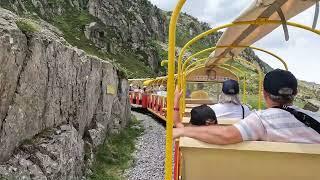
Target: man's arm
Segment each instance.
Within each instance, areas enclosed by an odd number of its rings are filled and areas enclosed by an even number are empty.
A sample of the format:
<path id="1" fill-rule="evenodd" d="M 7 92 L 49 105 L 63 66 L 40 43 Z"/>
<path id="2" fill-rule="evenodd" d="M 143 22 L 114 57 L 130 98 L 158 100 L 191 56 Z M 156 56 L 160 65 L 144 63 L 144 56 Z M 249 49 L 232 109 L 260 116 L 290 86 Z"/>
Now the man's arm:
<path id="1" fill-rule="evenodd" d="M 236 127 L 232 126 L 204 126 L 202 127 L 191 127 L 177 128 L 173 129 L 173 134 L 174 138 L 183 137 L 188 137 L 192 138 L 211 144 L 217 144 L 222 145 L 240 143 L 238 142 L 243 142 L 243 140 L 239 130 Z"/>
<path id="2" fill-rule="evenodd" d="M 175 110 L 174 111 L 174 123 L 175 127 L 180 128 L 184 127 L 184 125 L 182 124 L 179 111 Z M 179 91 L 178 87 L 176 87 L 174 101 L 174 107 L 175 109 L 179 109 L 181 94 L 182 96 L 182 91 Z"/>

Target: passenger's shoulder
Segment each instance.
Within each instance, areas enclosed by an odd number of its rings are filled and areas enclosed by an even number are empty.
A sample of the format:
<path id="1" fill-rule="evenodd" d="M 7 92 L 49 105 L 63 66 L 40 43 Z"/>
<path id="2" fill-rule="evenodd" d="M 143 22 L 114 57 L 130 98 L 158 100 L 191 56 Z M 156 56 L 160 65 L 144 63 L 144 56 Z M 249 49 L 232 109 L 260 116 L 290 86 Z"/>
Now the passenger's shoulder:
<path id="1" fill-rule="evenodd" d="M 262 116 L 270 115 L 275 114 L 282 113 L 282 110 L 281 109 L 273 108 L 267 108 L 269 109 L 259 110 L 254 110 L 253 112 L 256 114 L 261 117 Z"/>
<path id="2" fill-rule="evenodd" d="M 246 110 L 250 110 L 250 109 L 247 105 L 243 104 L 242 105 Z"/>
<path id="3" fill-rule="evenodd" d="M 297 107 L 292 107 L 296 110 L 302 112 L 314 118 L 319 119 L 320 119 L 320 114 L 318 113 L 307 110 L 302 109 Z"/>
<path id="4" fill-rule="evenodd" d="M 222 104 L 218 103 L 213 105 L 209 106 L 212 108 L 217 108 L 222 107 Z"/>

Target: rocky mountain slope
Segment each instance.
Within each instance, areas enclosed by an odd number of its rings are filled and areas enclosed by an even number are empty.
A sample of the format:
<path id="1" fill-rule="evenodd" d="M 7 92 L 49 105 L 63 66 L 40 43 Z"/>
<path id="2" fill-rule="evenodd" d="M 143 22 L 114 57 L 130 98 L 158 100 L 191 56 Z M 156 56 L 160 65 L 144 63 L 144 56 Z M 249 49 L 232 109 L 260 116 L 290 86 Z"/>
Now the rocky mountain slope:
<path id="1" fill-rule="evenodd" d="M 156 76 L 164 72 L 160 65 L 161 60 L 167 59 L 167 49 L 158 44 L 166 43 L 168 32 L 168 26 L 170 19 L 171 12 L 166 12 L 154 6 L 147 0 L 64 0 L 9 0 L 7 1 L 1 1 L 0 5 L 21 15 L 36 19 L 43 19 L 53 24 L 61 30 L 65 39 L 71 44 L 80 48 L 91 54 L 94 54 L 102 58 L 108 58 L 120 64 L 123 68 L 127 70 L 129 77 L 139 77 Z M 200 22 L 195 18 L 186 14 L 182 14 L 179 21 L 178 28 L 177 45 L 182 46 L 189 40 L 196 35 L 210 28 L 208 24 Z M 195 44 L 189 51 L 194 52 L 213 46 L 217 41 L 222 33 L 217 33 Z M 263 70 L 267 71 L 271 68 L 264 63 L 250 50 L 246 50 L 242 55 L 245 57 L 260 64 Z"/>
<path id="2" fill-rule="evenodd" d="M 43 21 L 35 21 L 21 17 L 7 10 L 0 8 L 0 123 L 0 179 L 81 179 L 85 171 L 86 164 L 91 160 L 93 151 L 103 140 L 108 132 L 114 132 L 126 125 L 130 117 L 130 106 L 128 98 L 128 84 L 122 73 L 109 62 L 87 54 L 83 51 L 70 45 L 69 43 L 59 36 L 61 32 L 51 25 Z"/>

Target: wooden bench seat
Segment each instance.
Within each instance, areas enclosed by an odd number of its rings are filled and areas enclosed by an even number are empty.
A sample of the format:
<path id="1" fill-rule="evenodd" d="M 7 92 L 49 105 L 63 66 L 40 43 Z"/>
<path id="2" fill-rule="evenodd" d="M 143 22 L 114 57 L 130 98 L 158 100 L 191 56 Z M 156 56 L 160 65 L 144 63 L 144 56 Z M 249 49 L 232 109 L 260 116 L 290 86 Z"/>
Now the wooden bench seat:
<path id="1" fill-rule="evenodd" d="M 311 180 L 320 179 L 318 172 L 320 161 L 320 144 L 306 144 L 282 143 L 255 141 L 223 146 L 207 144 L 193 139 L 184 137 L 185 138 L 180 138 L 181 162 L 182 169 L 181 174 L 183 180 Z"/>

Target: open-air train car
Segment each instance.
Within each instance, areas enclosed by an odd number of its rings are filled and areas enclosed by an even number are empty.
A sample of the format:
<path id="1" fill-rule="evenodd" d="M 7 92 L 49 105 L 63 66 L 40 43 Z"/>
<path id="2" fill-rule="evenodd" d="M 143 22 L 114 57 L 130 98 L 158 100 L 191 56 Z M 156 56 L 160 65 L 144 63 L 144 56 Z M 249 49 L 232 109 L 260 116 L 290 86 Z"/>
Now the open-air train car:
<path id="1" fill-rule="evenodd" d="M 176 71 L 174 64 L 175 62 L 175 38 L 176 26 L 180 11 L 187 0 L 179 0 L 176 7 L 172 13 L 169 31 L 168 87 L 167 118 L 166 153 L 166 180 L 171 180 L 173 170 L 174 172 L 174 179 L 193 180 L 214 180 L 212 179 L 227 180 L 239 179 L 248 180 L 278 179 L 285 180 L 299 179 L 308 180 L 319 179 L 317 173 L 317 169 L 320 163 L 320 144 L 284 143 L 266 142 L 258 141 L 247 142 L 231 145 L 212 145 L 188 138 L 180 138 L 178 148 L 176 152 L 179 162 L 176 158 L 174 169 L 172 167 L 172 160 L 173 156 L 172 151 L 173 99 L 172 100 L 175 86 L 173 76 Z M 247 10 L 237 18 L 232 23 L 211 29 L 197 36 L 186 44 L 182 49 L 178 59 L 178 82 L 183 88 L 183 82 L 184 66 L 182 66 L 184 54 L 190 46 L 202 38 L 223 29 L 226 29 L 210 57 L 203 63 L 206 68 L 213 68 L 219 66 L 232 59 L 238 56 L 244 47 L 248 47 L 268 34 L 281 25 L 284 30 L 285 38 L 288 39 L 288 30 L 287 26 L 291 26 L 309 31 L 320 35 L 320 30 L 307 26 L 287 21 L 317 3 L 315 15 L 319 10 L 319 2 L 315 0 L 254 0 Z M 186 98 L 185 102 L 189 102 Z"/>
<path id="2" fill-rule="evenodd" d="M 184 119 L 186 123 L 190 115 L 191 108 L 204 104 L 211 105 L 217 103 L 218 97 L 220 93 L 221 89 L 221 83 L 226 80 L 229 79 L 239 80 L 238 76 L 235 73 L 228 69 L 223 67 L 217 67 L 208 69 L 204 67 L 199 67 L 195 66 L 192 70 L 191 68 L 186 75 L 186 87 L 189 87 L 189 90 L 195 91 L 197 90 L 196 86 L 200 84 L 206 87 L 207 92 L 210 96 L 204 99 L 200 99 L 194 98 L 189 97 L 185 99 L 185 106 Z M 145 80 L 141 79 L 146 90 L 145 92 L 137 92 L 133 91 L 129 92 L 130 102 L 133 107 L 137 107 L 145 109 L 157 116 L 166 122 L 166 101 L 167 97 L 158 93 L 160 86 L 166 86 L 167 81 L 166 77 L 160 77 L 155 79 L 149 79 Z M 132 82 L 136 80 L 128 80 Z"/>

